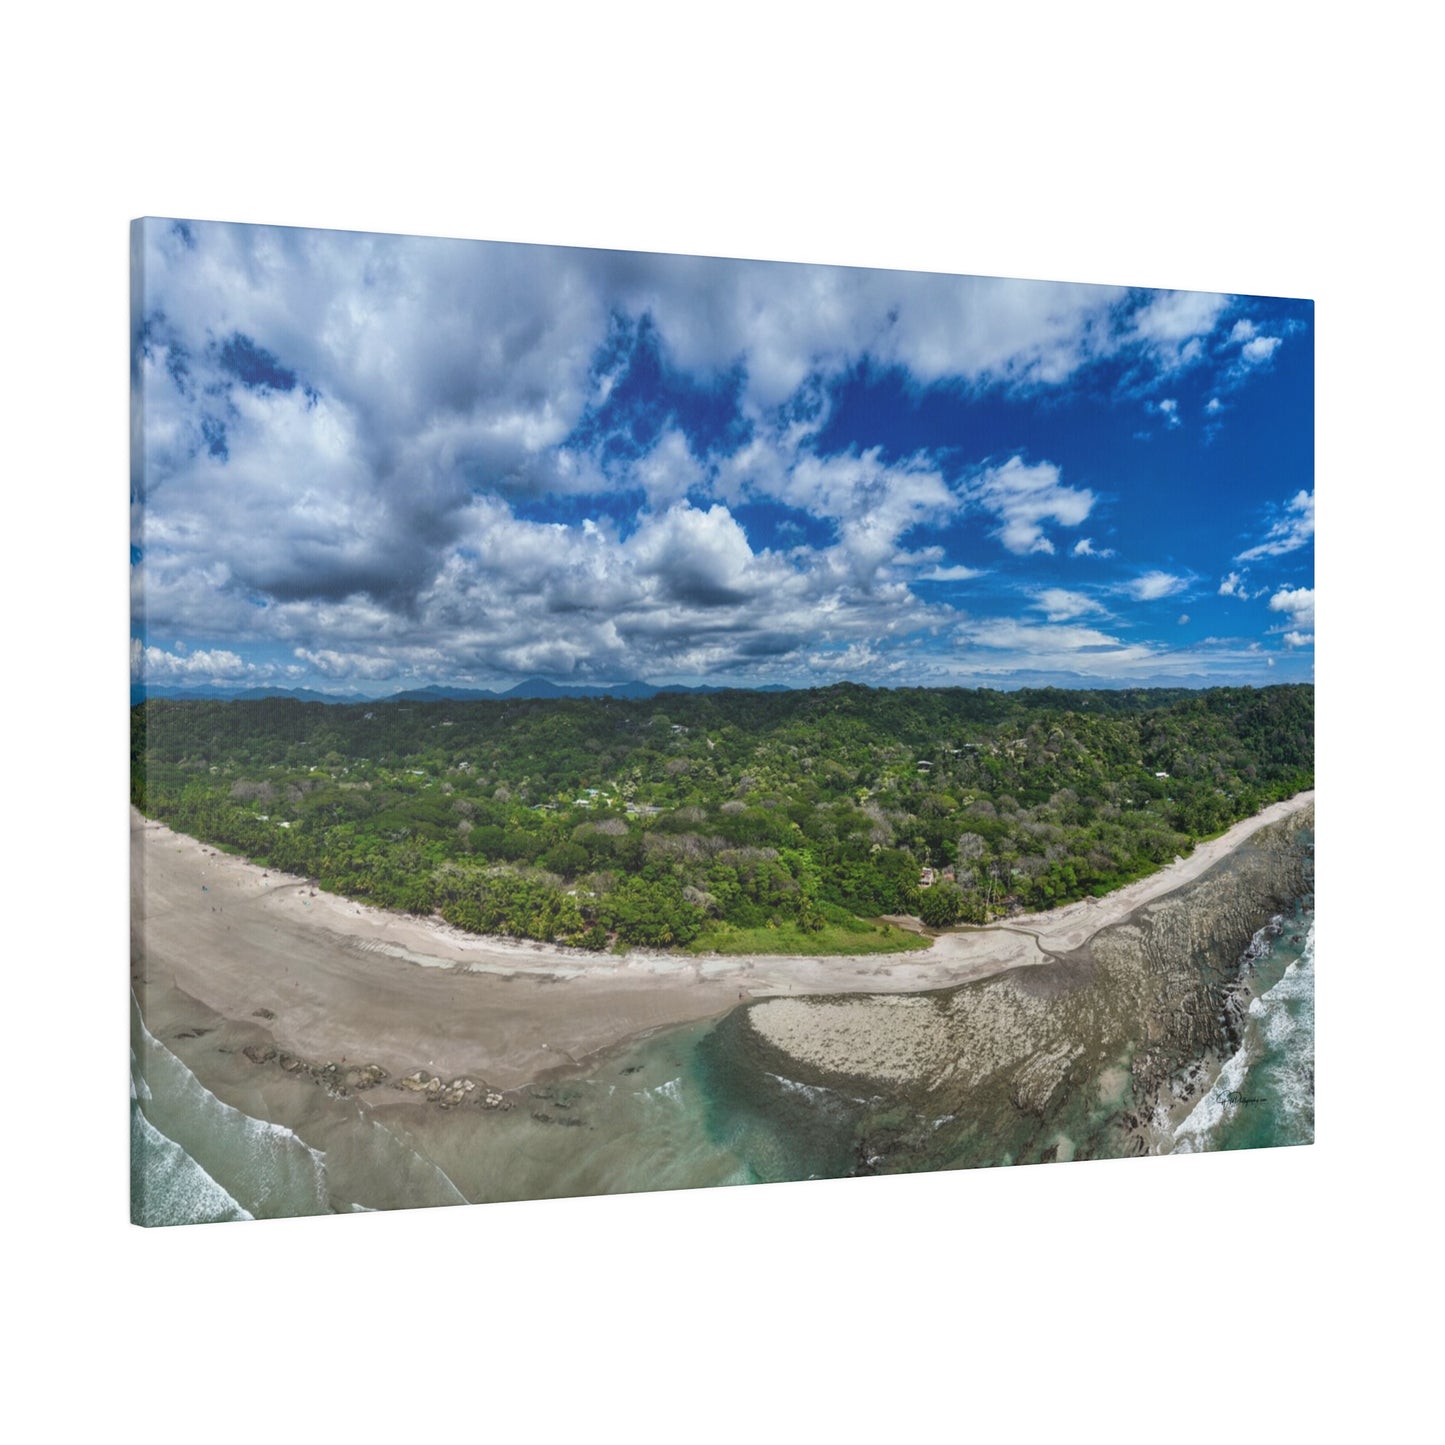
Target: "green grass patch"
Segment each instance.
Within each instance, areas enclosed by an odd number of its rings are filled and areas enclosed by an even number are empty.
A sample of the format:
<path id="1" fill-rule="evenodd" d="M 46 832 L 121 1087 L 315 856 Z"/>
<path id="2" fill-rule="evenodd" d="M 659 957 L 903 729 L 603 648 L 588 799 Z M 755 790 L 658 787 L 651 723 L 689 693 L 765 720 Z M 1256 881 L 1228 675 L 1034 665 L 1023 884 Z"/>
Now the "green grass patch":
<path id="1" fill-rule="evenodd" d="M 687 953 L 738 955 L 747 954 L 854 955 L 898 952 L 926 949 L 933 941 L 890 924 L 853 919 L 848 924 L 830 923 L 820 930 L 809 932 L 789 923 L 775 927 L 739 928 L 723 924 L 713 926 L 687 946 Z"/>

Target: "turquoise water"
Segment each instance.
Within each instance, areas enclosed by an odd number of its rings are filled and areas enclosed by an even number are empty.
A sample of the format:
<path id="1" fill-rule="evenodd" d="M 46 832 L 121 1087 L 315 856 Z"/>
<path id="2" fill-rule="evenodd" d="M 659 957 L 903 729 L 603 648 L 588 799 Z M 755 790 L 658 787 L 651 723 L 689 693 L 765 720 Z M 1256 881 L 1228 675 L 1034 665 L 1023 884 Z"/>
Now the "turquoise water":
<path id="1" fill-rule="evenodd" d="M 546 1086 L 533 1086 L 508 1096 L 508 1111 L 464 1108 L 446 1116 L 433 1108 L 391 1110 L 393 1124 L 417 1150 L 439 1163 L 469 1199 L 480 1201 L 520 1200 L 721 1186 L 757 1182 L 743 1139 L 718 1134 L 708 1127 L 710 1102 L 699 1063 L 699 1047 L 713 1028 L 711 1021 L 661 1031 L 617 1051 L 583 1075 Z"/>
<path id="2" fill-rule="evenodd" d="M 372 1107 L 356 1099 L 334 1099 L 314 1085 L 286 1079 L 239 1096 L 273 1116 L 264 1119 L 221 1099 L 174 1050 L 150 1033 L 137 1016 L 133 1021 L 131 1128 L 133 1221 L 148 1226 L 744 1184 L 763 1178 L 749 1165 L 745 1132 L 730 1143 L 708 1127 L 710 1105 L 697 1061 L 697 1044 L 713 1027 L 706 1023 L 661 1032 L 615 1054 L 586 1075 L 508 1095 L 508 1109 L 491 1111 L 475 1106 L 448 1112 L 410 1100 Z M 229 1080 L 226 1062 L 207 1052 L 207 1042 L 176 1043 L 202 1071 L 215 1062 Z"/>
<path id="3" fill-rule="evenodd" d="M 1314 1142 L 1314 1016 L 1315 934 L 1312 908 L 1300 907 L 1291 918 L 1281 917 L 1265 934 L 1261 951 L 1246 967 L 1252 994 L 1244 1020 L 1240 1047 L 1225 1064 L 1213 1086 L 1173 1132 L 1172 1152 L 1288 1146 Z"/>

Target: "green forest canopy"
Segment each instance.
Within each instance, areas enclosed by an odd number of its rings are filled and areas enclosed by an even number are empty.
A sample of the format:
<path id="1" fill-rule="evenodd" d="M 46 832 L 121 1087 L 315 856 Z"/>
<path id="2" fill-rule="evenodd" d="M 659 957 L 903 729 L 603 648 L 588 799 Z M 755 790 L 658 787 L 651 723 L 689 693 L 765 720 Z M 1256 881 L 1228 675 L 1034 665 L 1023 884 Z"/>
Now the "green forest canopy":
<path id="1" fill-rule="evenodd" d="M 196 837 L 383 907 L 443 916 L 461 928 L 601 948 L 609 945 L 845 951 L 903 946 L 908 938 L 875 922 L 882 914 L 915 913 L 938 929 L 1101 894 L 1154 870 L 1205 837 L 1313 783 L 1313 687 L 1099 690 L 876 689 L 842 684 L 804 691 L 660 695 L 650 700 L 570 699 L 320 704 L 281 698 L 256 701 L 147 701 L 132 708 L 132 800 L 141 811 Z"/>

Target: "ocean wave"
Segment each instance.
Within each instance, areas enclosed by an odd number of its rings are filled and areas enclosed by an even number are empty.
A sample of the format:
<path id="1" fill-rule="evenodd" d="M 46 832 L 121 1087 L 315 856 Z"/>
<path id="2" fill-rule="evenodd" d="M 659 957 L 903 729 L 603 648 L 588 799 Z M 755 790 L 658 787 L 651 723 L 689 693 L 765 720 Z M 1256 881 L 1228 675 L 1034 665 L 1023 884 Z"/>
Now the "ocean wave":
<path id="1" fill-rule="evenodd" d="M 681 1102 L 681 1078 L 677 1077 L 653 1088 L 641 1091 L 636 1097 L 651 1099 L 666 1099 L 673 1102 Z"/>
<path id="2" fill-rule="evenodd" d="M 1236 1116 L 1239 1106 L 1234 1100 L 1240 1093 L 1248 1072 L 1250 1057 L 1249 1047 L 1245 1045 L 1227 1060 L 1215 1082 L 1185 1119 L 1173 1130 L 1174 1152 L 1183 1153 L 1199 1152 L 1211 1147 L 1213 1137 L 1221 1127 Z"/>
<path id="3" fill-rule="evenodd" d="M 213 1178 L 179 1145 L 150 1123 L 137 1107 L 132 1110 L 132 1223 L 150 1227 L 251 1219 L 255 1218 Z"/>
<path id="4" fill-rule="evenodd" d="M 132 1101 L 149 1102 L 153 1096 L 141 1070 L 133 1047 L 131 1053 L 130 1095 Z"/>
<path id="5" fill-rule="evenodd" d="M 1314 1125 L 1314 925 L 1311 921 L 1298 957 L 1289 962 L 1273 985 L 1248 1003 L 1248 1026 L 1238 1051 L 1224 1064 L 1216 1081 L 1186 1118 L 1173 1131 L 1173 1152 L 1195 1152 L 1242 1143 L 1292 1144 L 1312 1142 Z M 1276 946 L 1284 920 L 1274 920 L 1254 938 L 1248 957 L 1257 961 Z M 1242 1131 L 1234 1126 L 1244 1102 L 1268 1109 L 1273 1120 L 1262 1133 L 1259 1119 L 1249 1122 Z M 1259 942 L 1267 943 L 1269 950 L 1256 950 Z"/>
<path id="6" fill-rule="evenodd" d="M 400 1137 L 378 1119 L 373 1117 L 369 1120 L 373 1138 L 379 1133 L 387 1142 L 382 1147 L 394 1155 L 399 1155 L 393 1170 L 413 1179 L 418 1168 L 428 1174 L 440 1186 L 437 1195 L 426 1194 L 417 1187 L 418 1202 L 437 1205 L 464 1204 L 471 1202 L 436 1161 L 421 1153 Z M 354 1202 L 350 1207 L 355 1210 L 370 1208 Z"/>
<path id="7" fill-rule="evenodd" d="M 821 1086 L 809 1085 L 764 1070 L 766 1076 L 779 1084 L 786 1093 L 803 1096 L 811 1101 L 821 1101 L 833 1096 L 836 1092 Z"/>
<path id="8" fill-rule="evenodd" d="M 187 1065 L 149 1030 L 136 1011 L 132 1021 L 142 1050 L 134 1068 L 140 1087 L 148 1092 L 144 1117 L 149 1124 L 178 1147 L 250 1217 L 271 1217 L 330 1212 L 323 1151 L 311 1147 L 288 1126 L 252 1116 L 222 1101 L 200 1081 Z M 143 1156 L 144 1168 L 162 1167 L 154 1157 Z"/>
<path id="9" fill-rule="evenodd" d="M 1285 923 L 1284 915 L 1276 914 L 1264 925 L 1254 933 L 1249 944 L 1239 958 L 1239 970 L 1246 974 L 1261 960 L 1271 955 L 1275 939 L 1282 933 Z"/>
<path id="10" fill-rule="evenodd" d="M 1265 999 L 1267 1006 L 1263 1028 L 1273 1054 L 1264 1074 L 1286 1117 L 1287 1126 L 1301 1141 L 1314 1137 L 1314 934 L 1312 925 L 1299 960 L 1292 963 Z"/>
<path id="11" fill-rule="evenodd" d="M 1309 996 L 1308 976 L 1302 973 L 1297 963 L 1292 962 L 1274 987 L 1258 1001 L 1262 1006 L 1257 1015 L 1266 1040 L 1271 1046 L 1282 1046 L 1300 1030 L 1302 1020 L 1296 1018 L 1286 1005 Z"/>

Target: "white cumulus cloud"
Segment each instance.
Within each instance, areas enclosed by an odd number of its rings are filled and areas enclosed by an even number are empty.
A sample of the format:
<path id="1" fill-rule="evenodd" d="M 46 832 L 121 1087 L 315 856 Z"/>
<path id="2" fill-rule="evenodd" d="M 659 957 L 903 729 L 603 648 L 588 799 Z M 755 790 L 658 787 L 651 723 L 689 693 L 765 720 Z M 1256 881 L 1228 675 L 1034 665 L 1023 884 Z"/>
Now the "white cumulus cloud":
<path id="1" fill-rule="evenodd" d="M 996 534 L 1008 551 L 1020 556 L 1034 552 L 1053 553 L 1056 547 L 1045 533 L 1045 523 L 1074 528 L 1086 520 L 1096 500 L 1090 490 L 1062 485 L 1060 467 L 1046 461 L 1030 465 L 1017 455 L 1001 465 L 986 469 L 973 483 L 972 494 L 982 508 L 993 513 L 1001 524 Z"/>
<path id="2" fill-rule="evenodd" d="M 1033 606 L 1044 612 L 1049 622 L 1061 622 L 1092 613 L 1101 613 L 1105 611 L 1101 604 L 1085 594 L 1060 588 L 1048 588 L 1035 594 Z"/>
<path id="3" fill-rule="evenodd" d="M 1092 373 L 1134 408 L 1147 395 L 1170 427 L 1181 421 L 1176 373 L 1210 353 L 1238 306 L 1229 296 L 212 224 L 143 223 L 146 313 L 136 339 L 134 675 L 160 681 L 303 679 L 504 684 L 526 670 L 583 681 L 694 676 L 796 677 L 813 657 L 889 671 L 923 655 L 900 640 L 949 637 L 959 617 L 945 588 L 986 575 L 955 526 L 972 511 L 1011 557 L 1115 555 L 1074 532 L 1093 514 L 1097 497 L 1050 462 L 937 449 L 890 453 L 863 424 L 829 453 L 821 440 L 846 378 L 876 370 L 915 394 L 937 385 L 962 398 L 993 388 L 1019 402 Z M 1106 609 L 1048 571 L 1007 595 L 1030 616 L 1017 657 L 1128 652 L 1118 640 L 1056 626 Z M 1260 546 L 1284 552 L 1304 522 L 1289 511 Z M 1184 586 L 1138 579 L 1130 593 L 1146 601 Z M 973 645 L 1003 651 L 1004 628 L 981 623 Z M 1251 325 L 1229 334 L 1240 355 L 1267 342 Z"/>
<path id="4" fill-rule="evenodd" d="M 1132 335 L 1147 348 L 1160 372 L 1164 374 L 1183 370 L 1204 359 L 1206 351 L 1205 343 L 1229 307 L 1230 297 L 1212 293 L 1175 291 L 1158 293 L 1134 314 L 1132 325 Z"/>
<path id="5" fill-rule="evenodd" d="M 1313 540 L 1315 529 L 1315 502 L 1313 490 L 1301 490 L 1283 506 L 1283 512 L 1272 525 L 1261 542 L 1237 554 L 1235 561 L 1247 561 L 1267 557 L 1284 555 L 1310 544 Z"/>
<path id="6" fill-rule="evenodd" d="M 1285 613 L 1290 624 L 1297 628 L 1312 627 L 1314 623 L 1315 601 L 1315 592 L 1313 588 L 1283 588 L 1271 597 L 1268 606 L 1271 611 Z"/>
<path id="7" fill-rule="evenodd" d="M 1175 595 L 1185 590 L 1189 584 L 1188 579 L 1159 570 L 1152 570 L 1126 583 L 1127 593 L 1136 601 L 1152 601 Z"/>
<path id="8" fill-rule="evenodd" d="M 1241 356 L 1244 361 L 1252 365 L 1268 361 L 1281 343 L 1281 338 L 1268 336 L 1258 336 L 1246 343 L 1241 349 Z"/>

